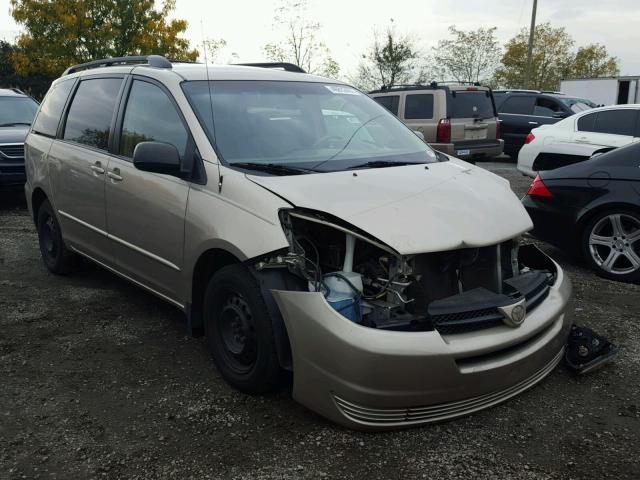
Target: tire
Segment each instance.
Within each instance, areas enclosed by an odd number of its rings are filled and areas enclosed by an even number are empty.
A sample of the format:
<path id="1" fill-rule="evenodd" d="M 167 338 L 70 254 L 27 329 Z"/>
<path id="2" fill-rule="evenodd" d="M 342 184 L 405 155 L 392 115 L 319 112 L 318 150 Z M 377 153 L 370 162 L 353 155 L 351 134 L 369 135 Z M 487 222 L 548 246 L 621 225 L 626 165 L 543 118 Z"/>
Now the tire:
<path id="1" fill-rule="evenodd" d="M 36 222 L 40 249 L 42 259 L 47 269 L 54 274 L 63 275 L 73 271 L 77 266 L 79 262 L 79 257 L 75 254 L 67 249 L 62 237 L 60 226 L 49 201 L 45 200 L 40 206 L 38 210 Z"/>
<path id="2" fill-rule="evenodd" d="M 245 393 L 256 394 L 274 390 L 280 383 L 282 372 L 278 359 L 271 317 L 263 296 L 255 278 L 243 264 L 234 264 L 222 268 L 212 276 L 205 293 L 204 310 L 204 325 L 207 342 L 213 358 L 224 379 L 232 386 Z"/>
<path id="3" fill-rule="evenodd" d="M 582 235 L 582 252 L 587 262 L 598 275 L 604 278 L 625 282 L 640 282 L 640 212 L 628 209 L 613 209 L 595 215 L 587 224 Z"/>

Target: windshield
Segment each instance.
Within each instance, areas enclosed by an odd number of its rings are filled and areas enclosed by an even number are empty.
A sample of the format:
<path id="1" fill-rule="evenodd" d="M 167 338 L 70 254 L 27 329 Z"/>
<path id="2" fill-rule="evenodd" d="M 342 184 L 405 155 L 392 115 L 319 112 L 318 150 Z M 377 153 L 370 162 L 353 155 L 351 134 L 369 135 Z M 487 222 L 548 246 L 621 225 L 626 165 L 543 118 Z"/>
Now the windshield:
<path id="1" fill-rule="evenodd" d="M 38 105 L 31 97 L 0 97 L 0 127 L 5 126 L 30 125 L 33 121 Z"/>
<path id="2" fill-rule="evenodd" d="M 576 98 L 558 97 L 561 101 L 563 103 L 568 107 L 574 112 L 576 113 L 594 108 L 596 107 L 595 103 L 594 103 L 589 100 L 580 98 Z"/>
<path id="3" fill-rule="evenodd" d="M 451 115 L 452 118 L 488 118 L 496 116 L 492 100 L 488 91 L 453 91 L 450 93 Z"/>
<path id="4" fill-rule="evenodd" d="M 435 152 L 383 107 L 357 90 L 343 85 L 303 82 L 263 81 L 210 81 L 211 101 L 207 81 L 190 81 L 183 83 L 184 91 L 224 162 L 230 165 L 237 164 L 258 163 L 294 166 L 321 171 L 340 170 L 368 162 L 429 163 L 438 161 Z"/>

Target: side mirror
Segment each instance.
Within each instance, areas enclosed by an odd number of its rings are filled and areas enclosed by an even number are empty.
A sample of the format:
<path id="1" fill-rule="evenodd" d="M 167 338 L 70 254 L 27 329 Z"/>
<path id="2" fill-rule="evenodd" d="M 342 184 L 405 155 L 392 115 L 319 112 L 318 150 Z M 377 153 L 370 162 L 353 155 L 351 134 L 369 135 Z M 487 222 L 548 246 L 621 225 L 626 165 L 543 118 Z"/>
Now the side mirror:
<path id="1" fill-rule="evenodd" d="M 423 133 L 419 131 L 415 130 L 413 132 L 423 141 L 425 141 L 425 138 Z"/>
<path id="2" fill-rule="evenodd" d="M 133 157 L 133 164 L 138 170 L 163 174 L 176 175 L 180 173 L 180 156 L 177 148 L 173 145 L 166 143 L 152 141 L 150 142 L 142 142 L 137 144 L 134 150 Z"/>

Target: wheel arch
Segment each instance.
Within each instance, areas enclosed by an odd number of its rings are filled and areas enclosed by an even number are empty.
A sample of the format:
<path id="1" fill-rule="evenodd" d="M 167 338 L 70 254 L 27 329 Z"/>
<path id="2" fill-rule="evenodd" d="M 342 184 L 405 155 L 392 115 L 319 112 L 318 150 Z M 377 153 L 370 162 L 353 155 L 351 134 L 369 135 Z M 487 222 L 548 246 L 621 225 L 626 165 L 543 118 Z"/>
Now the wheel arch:
<path id="1" fill-rule="evenodd" d="M 590 221 L 599 214 L 609 211 L 618 209 L 635 211 L 636 213 L 640 214 L 640 206 L 635 204 L 623 201 L 614 201 L 610 202 L 602 203 L 587 208 L 580 212 L 576 222 L 576 232 L 579 240 L 584 235 L 584 230 Z"/>
<path id="2" fill-rule="evenodd" d="M 45 191 L 40 187 L 36 187 L 33 191 L 31 195 L 31 201 L 33 220 L 35 222 L 37 221 L 38 213 L 40 207 L 45 200 L 49 200 L 49 198 Z"/>
<path id="3" fill-rule="evenodd" d="M 268 270 L 258 271 L 229 251 L 223 248 L 210 248 L 201 254 L 195 264 L 192 275 L 191 299 L 187 309 L 188 326 L 190 333 L 201 334 L 203 330 L 203 308 L 207 286 L 211 277 L 222 268 L 229 265 L 243 263 L 247 266 L 255 278 L 262 291 L 265 302 L 270 314 L 278 357 L 281 366 L 286 369 L 292 369 L 292 360 L 289 339 L 285 324 L 279 309 L 271 292 L 272 289 L 294 289 L 301 288 L 287 271 Z"/>

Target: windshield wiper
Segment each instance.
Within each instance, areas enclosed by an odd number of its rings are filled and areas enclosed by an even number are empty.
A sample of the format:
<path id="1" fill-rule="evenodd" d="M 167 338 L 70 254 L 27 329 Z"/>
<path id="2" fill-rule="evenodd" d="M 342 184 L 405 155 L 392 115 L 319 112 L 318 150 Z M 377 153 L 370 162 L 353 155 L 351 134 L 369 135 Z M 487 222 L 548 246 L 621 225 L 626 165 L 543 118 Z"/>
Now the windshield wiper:
<path id="1" fill-rule="evenodd" d="M 417 162 L 395 161 L 391 161 L 377 160 L 375 161 L 370 161 L 365 163 L 352 166 L 347 168 L 348 169 L 371 168 L 379 168 L 399 166 L 416 165 L 425 164 L 428 162 Z"/>
<path id="2" fill-rule="evenodd" d="M 7 127 L 12 126 L 25 125 L 30 126 L 31 124 L 32 123 L 24 122 L 10 122 L 12 123 L 8 123 L 0 124 L 0 127 Z"/>
<path id="3" fill-rule="evenodd" d="M 312 172 L 316 172 L 316 170 L 299 167 L 283 165 L 283 164 L 249 162 L 234 162 L 228 166 L 243 168 L 245 169 L 261 171 L 278 175 L 293 175 L 306 174 Z"/>

